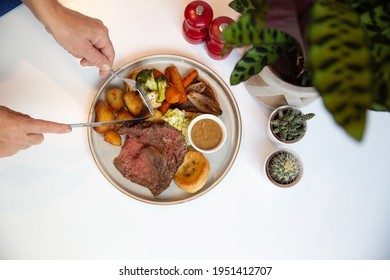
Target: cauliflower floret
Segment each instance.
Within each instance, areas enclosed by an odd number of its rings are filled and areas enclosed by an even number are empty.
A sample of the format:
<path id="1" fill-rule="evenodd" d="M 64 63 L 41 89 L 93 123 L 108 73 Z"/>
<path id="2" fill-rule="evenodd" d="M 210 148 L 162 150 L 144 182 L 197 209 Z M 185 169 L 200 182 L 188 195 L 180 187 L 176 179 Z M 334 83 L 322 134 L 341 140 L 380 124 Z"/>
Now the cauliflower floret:
<path id="1" fill-rule="evenodd" d="M 162 103 L 157 101 L 158 96 L 158 92 L 156 91 L 152 91 L 154 92 L 147 92 L 147 96 L 149 100 L 152 105 L 153 108 L 157 108 L 161 106 L 162 104 Z"/>

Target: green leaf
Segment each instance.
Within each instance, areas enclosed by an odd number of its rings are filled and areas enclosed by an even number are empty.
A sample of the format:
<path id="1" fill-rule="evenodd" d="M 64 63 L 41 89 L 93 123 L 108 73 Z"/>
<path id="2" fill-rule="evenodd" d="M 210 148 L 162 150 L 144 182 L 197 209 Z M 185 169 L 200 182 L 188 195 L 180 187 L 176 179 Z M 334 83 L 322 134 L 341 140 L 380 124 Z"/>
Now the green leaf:
<path id="1" fill-rule="evenodd" d="M 253 16 L 250 12 L 249 14 L 245 14 L 241 16 L 238 20 L 234 22 L 227 27 L 222 34 L 222 39 L 227 43 L 224 43 L 232 48 L 244 46 L 253 44 L 254 38 L 255 36 L 257 39 L 259 32 L 263 29 L 257 28 Z"/>
<path id="2" fill-rule="evenodd" d="M 234 22 L 225 29 L 222 35 L 224 40 L 230 48 L 237 47 L 252 45 L 256 46 L 260 46 L 264 44 L 283 44 L 291 41 L 291 37 L 287 34 L 279 30 L 273 29 L 260 28 L 254 23 L 255 21 L 254 14 L 245 14 L 240 17 L 236 22 Z"/>
<path id="3" fill-rule="evenodd" d="M 374 87 L 375 91 L 373 103 L 375 103 L 371 106 L 374 110 L 381 111 L 390 111 L 390 57 L 387 57 L 387 60 L 385 60 L 375 68 L 374 75 Z"/>
<path id="4" fill-rule="evenodd" d="M 281 46 L 269 45 L 264 45 L 261 47 L 253 47 L 243 55 L 243 56 L 237 63 L 230 77 L 230 85 L 236 85 L 248 79 L 252 76 L 260 72 L 263 68 L 269 64 L 274 62 L 280 55 L 285 49 L 285 48 Z"/>
<path id="5" fill-rule="evenodd" d="M 376 6 L 371 9 L 366 11 L 360 15 L 360 21 L 362 25 L 365 29 L 370 39 L 371 39 L 390 27 L 390 3 L 383 3 L 383 4 Z"/>
<path id="6" fill-rule="evenodd" d="M 265 6 L 265 0 L 235 0 L 229 3 L 229 7 L 241 14 L 245 14 L 249 12 L 253 11 L 257 8 L 262 7 L 264 4 Z"/>
<path id="7" fill-rule="evenodd" d="M 309 63 L 313 73 L 313 83 L 321 95 L 325 105 L 332 115 L 337 123 L 344 128 L 347 133 L 357 140 L 361 140 L 365 129 L 366 111 L 370 106 L 372 102 L 372 83 L 373 79 L 370 64 L 370 55 L 364 30 L 359 24 L 359 15 L 353 10 L 349 9 L 346 5 L 328 0 L 321 0 L 315 2 L 312 8 L 312 22 L 309 31 Z"/>
<path id="8" fill-rule="evenodd" d="M 382 3 L 382 4 L 372 7 L 360 15 L 360 21 L 367 34 L 373 67 L 373 103 L 369 108 L 378 111 L 390 111 L 390 3 Z"/>

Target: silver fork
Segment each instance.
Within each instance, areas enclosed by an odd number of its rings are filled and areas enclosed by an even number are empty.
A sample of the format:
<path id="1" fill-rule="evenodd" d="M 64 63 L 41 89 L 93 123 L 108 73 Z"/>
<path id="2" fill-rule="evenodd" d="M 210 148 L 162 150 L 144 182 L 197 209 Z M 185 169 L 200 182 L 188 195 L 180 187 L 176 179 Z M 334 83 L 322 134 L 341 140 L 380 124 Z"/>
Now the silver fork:
<path id="1" fill-rule="evenodd" d="M 140 95 L 148 109 L 152 117 L 153 116 L 155 115 L 154 110 L 152 104 L 151 104 L 147 95 L 142 85 L 135 80 L 130 79 L 122 77 L 117 74 L 111 69 L 108 72 L 117 78 L 123 81 L 133 88 L 135 88 L 140 94 Z"/>

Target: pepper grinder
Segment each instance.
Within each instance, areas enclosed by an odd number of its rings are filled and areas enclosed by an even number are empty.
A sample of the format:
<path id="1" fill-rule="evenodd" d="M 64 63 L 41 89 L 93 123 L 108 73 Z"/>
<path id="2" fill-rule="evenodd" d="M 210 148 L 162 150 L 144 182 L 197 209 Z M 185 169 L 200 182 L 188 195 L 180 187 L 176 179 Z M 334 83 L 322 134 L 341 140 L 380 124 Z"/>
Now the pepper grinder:
<path id="1" fill-rule="evenodd" d="M 185 19 L 183 22 L 183 33 L 186 40 L 190 43 L 195 44 L 199 44 L 205 41 L 208 34 L 208 28 L 213 18 L 213 11 L 211 6 L 207 3 L 203 1 L 194 1 L 189 3 L 186 8 L 184 14 Z"/>
<path id="2" fill-rule="evenodd" d="M 210 25 L 208 37 L 206 39 L 206 48 L 209 55 L 211 57 L 214 59 L 220 60 L 225 58 L 228 57 L 231 51 L 228 52 L 222 56 L 221 52 L 224 46 L 225 42 L 221 37 L 223 36 L 221 36 L 223 32 L 234 20 L 230 18 L 225 16 L 221 16 L 214 19 Z"/>

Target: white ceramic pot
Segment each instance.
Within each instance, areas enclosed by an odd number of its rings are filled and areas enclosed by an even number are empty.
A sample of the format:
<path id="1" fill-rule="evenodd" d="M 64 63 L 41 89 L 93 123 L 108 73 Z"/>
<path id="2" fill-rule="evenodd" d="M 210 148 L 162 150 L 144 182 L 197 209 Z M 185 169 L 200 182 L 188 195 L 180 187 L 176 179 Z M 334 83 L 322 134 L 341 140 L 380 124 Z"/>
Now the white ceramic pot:
<path id="1" fill-rule="evenodd" d="M 288 188 L 294 186 L 299 182 L 302 177 L 303 173 L 303 164 L 300 158 L 296 153 L 291 150 L 287 149 L 281 149 L 273 152 L 268 156 L 265 162 L 264 167 L 264 171 L 266 175 L 267 178 L 275 185 L 282 188 Z M 286 153 L 290 154 L 290 156 L 294 157 L 299 167 L 299 173 L 297 177 L 292 181 L 288 183 L 284 183 L 278 182 L 271 176 L 271 173 L 269 169 L 269 166 L 274 156 L 279 153 Z"/>
<path id="2" fill-rule="evenodd" d="M 270 109 L 274 109 L 283 105 L 291 105 L 300 108 L 309 104 L 319 98 L 319 94 L 314 87 L 301 87 L 290 84 L 282 80 L 271 71 L 267 65 L 260 73 L 249 78 L 244 84 L 248 91 L 256 100 Z"/>
<path id="3" fill-rule="evenodd" d="M 268 119 L 267 128 L 267 135 L 270 140 L 275 144 L 281 146 L 279 145 L 288 144 L 292 144 L 296 143 L 301 140 L 304 136 L 304 134 L 300 135 L 300 137 L 294 140 L 284 141 L 275 135 L 272 131 L 271 122 L 274 118 L 275 115 L 279 113 L 277 112 L 280 110 L 285 110 L 290 108 L 296 110 L 300 111 L 303 114 L 301 110 L 297 107 L 288 105 L 283 105 L 273 110 L 270 115 Z M 303 125 L 306 126 L 306 125 L 307 124 Z"/>

